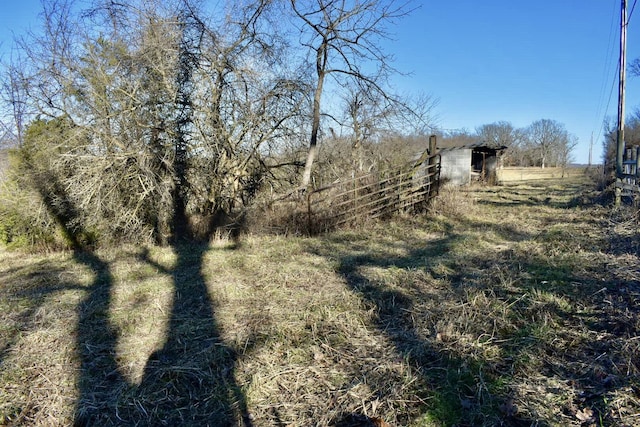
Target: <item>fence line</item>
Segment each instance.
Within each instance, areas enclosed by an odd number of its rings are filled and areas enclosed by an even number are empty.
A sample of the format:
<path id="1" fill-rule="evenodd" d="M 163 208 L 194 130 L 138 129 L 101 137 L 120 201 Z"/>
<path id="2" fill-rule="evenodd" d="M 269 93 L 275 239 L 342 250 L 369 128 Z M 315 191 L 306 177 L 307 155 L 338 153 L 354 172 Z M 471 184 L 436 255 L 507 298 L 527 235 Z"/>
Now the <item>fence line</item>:
<path id="1" fill-rule="evenodd" d="M 399 169 L 366 174 L 332 184 L 312 191 L 307 194 L 307 224 L 309 231 L 318 231 L 322 229 L 387 216 L 402 210 L 420 210 L 427 206 L 428 202 L 437 195 L 440 172 L 440 155 L 422 157 L 418 162 L 412 162 Z"/>

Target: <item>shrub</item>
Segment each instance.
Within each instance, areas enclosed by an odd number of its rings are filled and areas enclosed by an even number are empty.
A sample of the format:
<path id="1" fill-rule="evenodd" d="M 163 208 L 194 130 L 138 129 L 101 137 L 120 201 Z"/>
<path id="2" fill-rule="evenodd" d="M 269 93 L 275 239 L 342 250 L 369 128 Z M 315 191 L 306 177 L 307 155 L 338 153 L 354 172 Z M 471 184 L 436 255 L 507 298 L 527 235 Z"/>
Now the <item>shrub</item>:
<path id="1" fill-rule="evenodd" d="M 42 249 L 65 248 L 69 246 L 69 242 L 63 236 L 54 220 L 47 211 L 38 194 L 22 184 L 20 178 L 16 173 L 16 159 L 12 158 L 7 176 L 0 184 L 0 242 L 13 249 Z"/>

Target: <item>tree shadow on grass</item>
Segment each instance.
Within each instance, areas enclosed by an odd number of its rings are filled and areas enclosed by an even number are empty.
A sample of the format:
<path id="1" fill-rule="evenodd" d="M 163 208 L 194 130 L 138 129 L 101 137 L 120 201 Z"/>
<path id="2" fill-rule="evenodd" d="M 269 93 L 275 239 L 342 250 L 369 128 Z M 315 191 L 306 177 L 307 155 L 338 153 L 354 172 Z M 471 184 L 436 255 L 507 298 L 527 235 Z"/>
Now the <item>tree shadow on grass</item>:
<path id="1" fill-rule="evenodd" d="M 423 408 L 424 422 L 445 425 L 530 425 L 530 420 L 507 415 L 500 419 L 498 407 L 505 402 L 496 396 L 490 386 L 479 384 L 478 372 L 484 361 L 471 359 L 451 352 L 443 351 L 443 347 L 433 332 L 425 329 L 415 317 L 422 314 L 424 300 L 429 299 L 432 306 L 443 302 L 451 292 L 462 292 L 459 284 L 453 283 L 446 289 L 430 288 L 423 283 L 411 282 L 389 285 L 381 281 L 373 279 L 366 273 L 367 269 L 403 270 L 407 272 L 419 270 L 424 272 L 436 268 L 442 256 L 452 250 L 462 237 L 453 232 L 444 237 L 430 242 L 419 248 L 407 247 L 403 256 L 396 255 L 404 249 L 397 246 L 371 253 L 364 254 L 358 250 L 354 251 L 350 243 L 341 239 L 333 240 L 330 236 L 321 246 L 313 248 L 309 252 L 337 261 L 336 271 L 343 277 L 348 286 L 370 306 L 374 307 L 376 315 L 376 327 L 393 342 L 396 351 L 414 367 L 421 375 L 423 390 L 416 390 L 423 402 L 429 402 L 428 407 Z M 345 414 L 346 420 L 353 414 Z M 337 420 L 337 425 L 341 425 L 342 420 Z"/>
<path id="2" fill-rule="evenodd" d="M 109 272 L 109 266 L 94 255 L 82 254 L 79 259 L 96 272 L 96 278 L 90 291 L 81 306 L 78 335 L 78 349 L 82 360 L 80 385 L 81 396 L 77 406 L 75 426 L 109 425 L 127 425 L 148 426 L 152 425 L 213 426 L 251 425 L 244 396 L 234 377 L 237 355 L 221 338 L 214 311 L 215 306 L 209 294 L 202 270 L 204 256 L 209 249 L 208 245 L 199 243 L 173 245 L 177 258 L 175 268 L 168 269 L 152 261 L 145 252 L 141 255 L 144 260 L 173 279 L 173 295 L 167 335 L 163 347 L 152 354 L 145 365 L 143 377 L 139 385 L 130 384 L 122 374 L 115 353 L 118 335 L 108 321 L 113 279 Z"/>
<path id="3" fill-rule="evenodd" d="M 78 211 L 54 175 L 34 176 L 34 183 L 51 215 L 55 218 L 73 248 L 75 261 L 91 269 L 94 274 L 93 282 L 86 289 L 87 294 L 78 307 L 78 317 L 76 350 L 80 361 L 78 386 L 80 395 L 76 404 L 74 426 L 89 426 L 133 425 L 138 426 L 216 426 L 251 425 L 244 395 L 234 378 L 237 355 L 221 338 L 214 310 L 215 306 L 209 294 L 202 270 L 208 245 L 187 240 L 190 233 L 184 213 L 184 201 L 177 196 L 174 217 L 175 240 L 172 248 L 177 258 L 174 268 L 168 269 L 154 262 L 144 252 L 141 259 L 172 278 L 173 294 L 168 329 L 163 347 L 152 354 L 146 364 L 141 384 L 133 384 L 123 375 L 121 363 L 117 355 L 117 347 L 120 334 L 112 321 L 114 280 L 110 265 L 82 242 L 79 236 L 86 235 L 85 230 L 74 228 L 70 224 L 78 224 Z M 202 240 L 209 241 L 207 234 Z"/>
<path id="4" fill-rule="evenodd" d="M 409 239 L 393 239 L 390 244 L 371 246 L 368 242 L 352 242 L 340 236 L 330 236 L 308 249 L 311 253 L 331 259 L 348 286 L 375 310 L 377 329 L 391 339 L 397 351 L 419 372 L 427 389 L 423 398 L 426 404 L 422 412 L 425 421 L 445 425 L 544 425 L 561 421 L 536 411 L 550 409 L 569 425 L 580 425 L 581 419 L 616 424 L 614 400 L 639 381 L 637 374 L 625 375 L 623 367 L 634 361 L 634 351 L 626 341 L 634 336 L 633 320 L 638 314 L 629 297 L 631 289 L 616 290 L 617 280 L 595 277 L 593 269 L 580 269 L 576 257 L 557 258 L 545 252 L 535 253 L 498 248 L 494 251 L 473 251 L 472 255 L 456 254 L 456 246 L 474 244 L 474 240 L 459 234 L 454 226 L 441 238 L 417 244 Z M 563 236 L 549 235 L 549 242 L 539 236 L 500 227 L 494 231 L 512 242 L 534 241 L 535 245 L 552 247 L 564 241 Z M 545 402 L 544 393 L 553 393 L 563 401 L 550 408 L 543 408 L 526 401 Z M 484 220 L 463 219 L 461 229 L 491 228 Z M 440 330 L 440 320 L 450 316 L 444 323 L 452 325 L 457 331 Z M 636 312 L 627 321 L 620 322 L 625 313 Z M 530 396 L 533 389 L 545 391 L 538 396 Z"/>
<path id="5" fill-rule="evenodd" d="M 510 289 L 497 289 L 495 294 L 505 300 L 513 301 L 511 317 L 518 321 L 519 329 L 512 339 L 500 345 L 503 351 L 515 360 L 528 360 L 539 380 L 563 385 L 554 392 L 564 400 L 558 406 L 567 424 L 580 424 L 579 419 L 590 425 L 597 420 L 603 425 L 627 425 L 626 414 L 637 412 L 640 407 L 631 401 L 624 403 L 628 392 L 636 393 L 640 384 L 640 345 L 634 345 L 640 311 L 636 302 L 640 294 L 640 287 L 631 283 L 625 283 L 599 262 L 586 268 L 570 257 L 557 259 L 546 255 L 519 253 L 504 251 L 494 267 L 494 271 L 511 269 L 511 276 L 517 276 L 515 269 L 525 272 L 527 279 L 517 281 L 517 287 Z M 479 263 L 487 260 L 477 259 Z"/>
<path id="6" fill-rule="evenodd" d="M 7 305 L 2 314 L 2 322 L 5 327 L 0 338 L 0 366 L 23 335 L 38 328 L 37 314 L 47 302 L 47 298 L 51 293 L 67 291 L 83 291 L 85 287 L 62 279 L 65 268 L 56 263 L 47 261 L 41 261 L 36 264 L 12 268 L 0 273 L 0 300 Z"/>
<path id="7" fill-rule="evenodd" d="M 163 348 L 152 354 L 146 366 L 142 389 L 148 383 L 156 394 L 156 401 L 162 402 L 154 408 L 166 416 L 171 414 L 171 419 L 164 421 L 174 425 L 234 425 L 239 420 L 245 425 L 251 425 L 244 396 L 234 377 L 237 353 L 223 342 L 214 312 L 214 303 L 209 295 L 202 271 L 204 257 L 209 248 L 208 244 L 194 243 L 173 246 L 177 254 L 177 264 L 171 273 L 174 285 L 173 307 L 170 318 L 168 336 Z"/>

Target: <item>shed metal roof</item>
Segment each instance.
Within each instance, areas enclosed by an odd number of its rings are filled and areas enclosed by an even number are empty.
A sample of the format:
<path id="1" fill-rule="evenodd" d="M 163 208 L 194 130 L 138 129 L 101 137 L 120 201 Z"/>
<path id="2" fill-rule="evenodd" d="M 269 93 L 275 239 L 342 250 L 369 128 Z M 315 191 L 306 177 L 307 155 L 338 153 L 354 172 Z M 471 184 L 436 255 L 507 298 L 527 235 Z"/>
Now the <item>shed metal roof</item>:
<path id="1" fill-rule="evenodd" d="M 481 141 L 470 143 L 455 143 L 457 142 L 447 143 L 446 141 L 443 143 L 438 143 L 437 147 L 439 151 L 450 151 L 460 149 L 486 149 L 490 150 L 501 151 L 506 149 L 509 147 L 502 145 L 496 144 L 491 142 L 487 142 Z"/>

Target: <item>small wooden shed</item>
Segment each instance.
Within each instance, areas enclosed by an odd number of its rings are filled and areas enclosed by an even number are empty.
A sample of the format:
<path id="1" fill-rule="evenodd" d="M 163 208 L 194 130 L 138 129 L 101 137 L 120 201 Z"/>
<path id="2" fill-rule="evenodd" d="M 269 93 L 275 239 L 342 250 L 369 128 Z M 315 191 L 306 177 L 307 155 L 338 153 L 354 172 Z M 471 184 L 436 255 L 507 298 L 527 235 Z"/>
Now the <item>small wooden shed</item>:
<path id="1" fill-rule="evenodd" d="M 443 142 L 441 146 L 439 141 L 438 147 L 438 151 L 441 156 L 441 165 L 440 178 L 444 181 L 457 185 L 468 185 L 474 180 L 492 183 L 496 181 L 496 172 L 500 164 L 500 159 L 501 155 L 507 147 L 484 142 L 468 143 L 460 144 Z"/>

